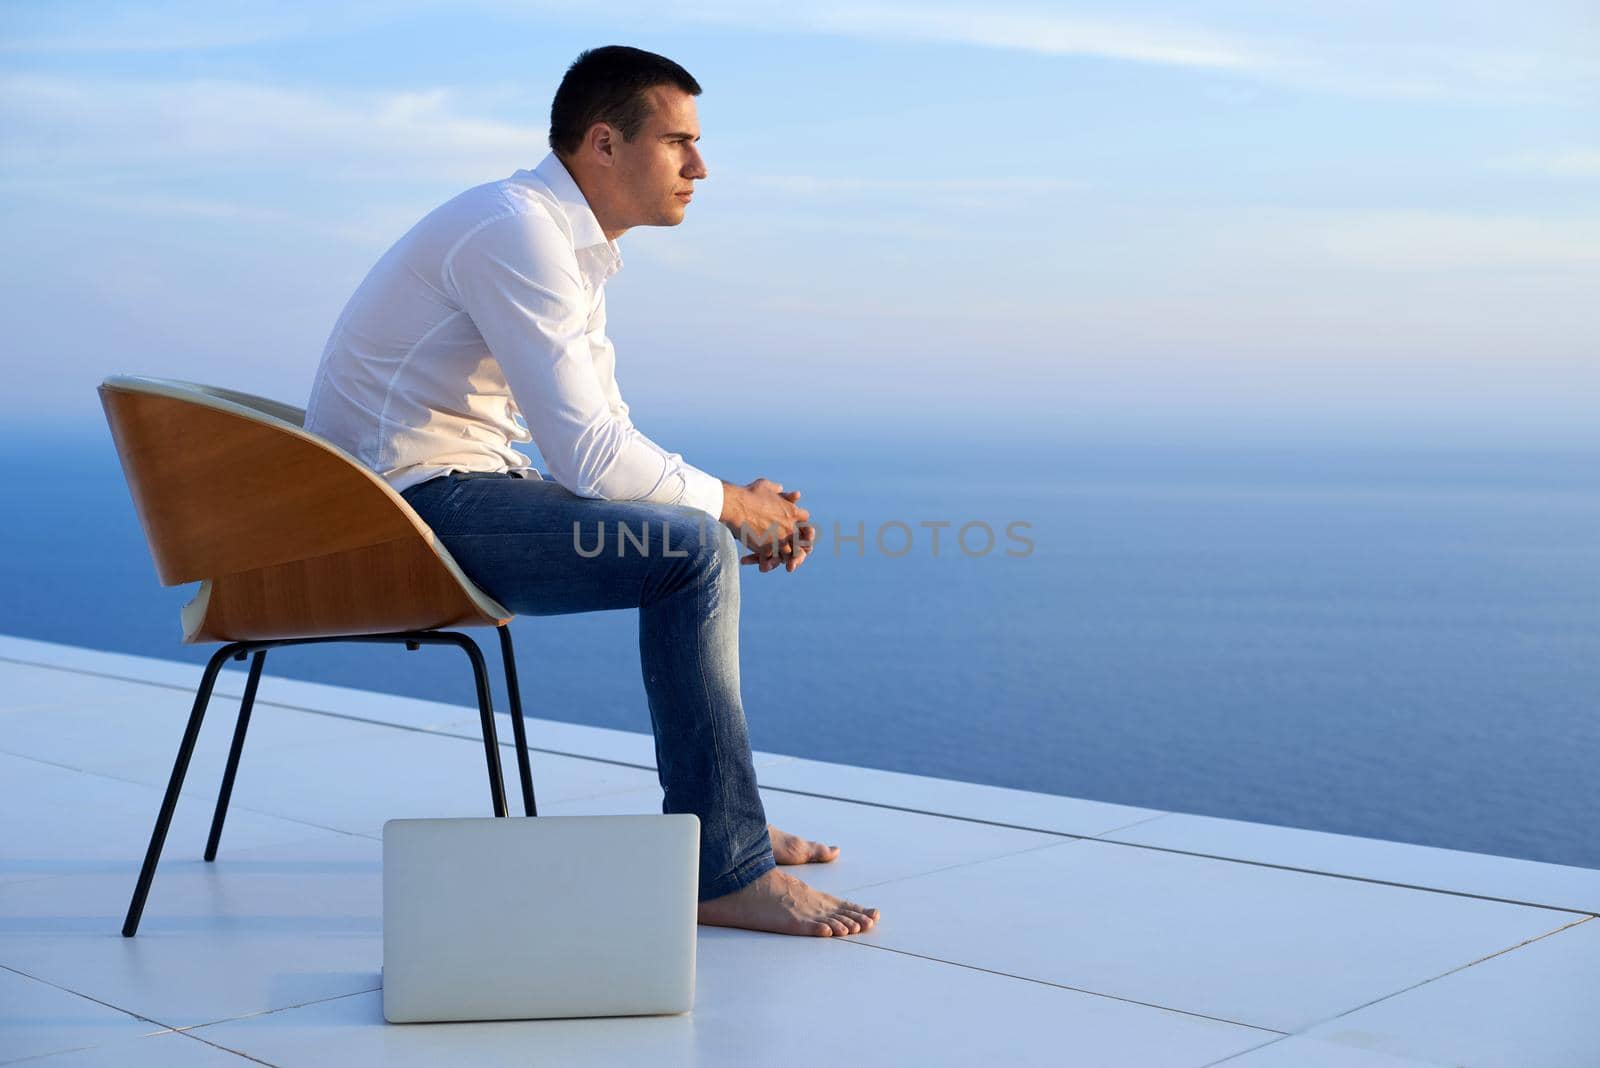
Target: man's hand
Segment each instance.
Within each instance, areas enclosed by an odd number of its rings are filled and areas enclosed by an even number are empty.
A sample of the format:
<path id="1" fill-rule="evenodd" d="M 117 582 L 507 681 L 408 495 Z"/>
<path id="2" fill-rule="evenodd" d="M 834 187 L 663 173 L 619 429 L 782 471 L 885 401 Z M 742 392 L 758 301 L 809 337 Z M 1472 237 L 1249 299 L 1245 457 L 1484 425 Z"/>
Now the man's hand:
<path id="1" fill-rule="evenodd" d="M 751 552 L 740 559 L 741 564 L 757 563 L 762 574 L 783 564 L 790 573 L 796 570 L 807 556 L 815 541 L 815 529 L 809 522 L 809 512 L 796 504 L 800 496 L 800 491 L 784 492 L 781 484 L 760 478 L 743 487 L 724 482 L 724 504 L 721 519 Z"/>

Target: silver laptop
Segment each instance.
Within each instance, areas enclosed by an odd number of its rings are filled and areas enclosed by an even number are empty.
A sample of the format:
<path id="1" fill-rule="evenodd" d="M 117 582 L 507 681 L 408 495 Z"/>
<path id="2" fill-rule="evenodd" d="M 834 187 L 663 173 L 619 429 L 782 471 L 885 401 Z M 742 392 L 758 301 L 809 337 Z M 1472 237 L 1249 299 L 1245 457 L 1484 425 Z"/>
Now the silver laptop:
<path id="1" fill-rule="evenodd" d="M 389 820 L 383 834 L 383 1012 L 389 1022 L 492 1020 L 680 1013 L 691 1010 L 694 990 L 700 821 L 694 815 L 670 815 L 411 819 Z"/>

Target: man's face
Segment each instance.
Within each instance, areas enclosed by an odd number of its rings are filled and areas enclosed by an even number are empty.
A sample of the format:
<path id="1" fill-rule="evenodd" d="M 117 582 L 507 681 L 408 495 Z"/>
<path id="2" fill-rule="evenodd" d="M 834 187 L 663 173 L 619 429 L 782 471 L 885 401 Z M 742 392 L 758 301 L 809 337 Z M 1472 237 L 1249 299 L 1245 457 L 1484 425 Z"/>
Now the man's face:
<path id="1" fill-rule="evenodd" d="M 651 111 L 632 142 L 616 141 L 616 177 L 624 195 L 629 225 L 674 226 L 683 220 L 695 181 L 707 177 L 707 169 L 696 145 L 700 132 L 694 97 L 672 86 L 656 86 L 645 92 Z"/>

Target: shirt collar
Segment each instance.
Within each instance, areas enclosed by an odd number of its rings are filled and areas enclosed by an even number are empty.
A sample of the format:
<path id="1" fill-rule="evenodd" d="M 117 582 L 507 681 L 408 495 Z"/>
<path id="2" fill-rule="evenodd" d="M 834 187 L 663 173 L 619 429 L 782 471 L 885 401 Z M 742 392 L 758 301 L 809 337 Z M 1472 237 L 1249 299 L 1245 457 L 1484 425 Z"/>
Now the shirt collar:
<path id="1" fill-rule="evenodd" d="M 606 237 L 600 224 L 580 188 L 558 156 L 552 151 L 530 172 L 542 182 L 556 199 L 568 220 L 576 250 L 593 249 L 595 255 L 607 264 L 607 274 L 615 273 L 622 265 L 620 251 L 615 241 Z"/>

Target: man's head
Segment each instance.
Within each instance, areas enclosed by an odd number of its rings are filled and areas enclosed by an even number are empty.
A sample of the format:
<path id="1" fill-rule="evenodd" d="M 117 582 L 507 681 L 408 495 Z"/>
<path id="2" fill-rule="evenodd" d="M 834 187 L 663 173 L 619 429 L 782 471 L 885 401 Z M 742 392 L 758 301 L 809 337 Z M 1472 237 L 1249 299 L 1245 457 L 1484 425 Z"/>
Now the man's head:
<path id="1" fill-rule="evenodd" d="M 637 225 L 677 225 L 683 218 L 694 181 L 706 177 L 706 168 L 696 145 L 700 132 L 694 98 L 702 89 L 683 67 L 662 56 L 626 46 L 610 46 L 584 51 L 566 72 L 552 103 L 549 144 L 572 174 L 609 238 Z"/>

